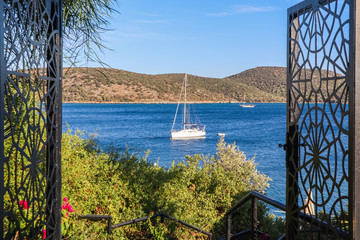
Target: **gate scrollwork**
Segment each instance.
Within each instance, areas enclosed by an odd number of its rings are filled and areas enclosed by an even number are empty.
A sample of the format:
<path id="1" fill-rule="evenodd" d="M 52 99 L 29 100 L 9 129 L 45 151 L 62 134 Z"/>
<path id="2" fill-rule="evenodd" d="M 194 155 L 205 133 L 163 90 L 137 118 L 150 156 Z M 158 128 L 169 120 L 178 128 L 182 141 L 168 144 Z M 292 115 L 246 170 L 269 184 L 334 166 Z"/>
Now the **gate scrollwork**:
<path id="1" fill-rule="evenodd" d="M 304 1 L 288 10 L 288 75 L 287 79 L 288 99 L 288 144 L 290 151 L 287 155 L 287 164 L 288 192 L 292 194 L 287 199 L 287 205 L 290 209 L 287 213 L 287 235 L 299 239 L 349 239 L 350 226 L 349 208 L 350 200 L 350 182 L 352 178 L 349 174 L 349 113 L 349 89 L 351 85 L 353 71 L 349 70 L 352 38 L 350 29 L 354 26 L 351 19 L 354 2 L 345 0 L 318 0 L 314 1 Z"/>
<path id="2" fill-rule="evenodd" d="M 0 239 L 40 239 L 46 236 L 47 239 L 60 239 L 61 228 L 61 168 L 60 154 L 61 138 L 61 104 L 62 68 L 61 43 L 62 39 L 61 22 L 61 0 L 14 0 L 10 1 L 0 0 L 0 11 L 2 18 L 0 29 L 1 36 L 0 51 L 0 61 L 1 87 L 0 96 L 1 114 L 1 132 L 0 199 Z"/>

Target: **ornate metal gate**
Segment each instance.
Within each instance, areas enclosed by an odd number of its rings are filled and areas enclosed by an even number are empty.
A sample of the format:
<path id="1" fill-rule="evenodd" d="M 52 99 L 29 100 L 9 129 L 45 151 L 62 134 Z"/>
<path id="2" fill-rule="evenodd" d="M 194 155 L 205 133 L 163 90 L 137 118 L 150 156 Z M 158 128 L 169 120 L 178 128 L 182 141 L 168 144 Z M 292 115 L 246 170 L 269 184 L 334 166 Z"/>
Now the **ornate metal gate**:
<path id="1" fill-rule="evenodd" d="M 355 226 L 359 226 L 358 217 L 355 210 L 360 206 L 355 200 L 357 194 L 355 173 L 359 174 L 358 164 L 360 157 L 355 154 L 356 149 L 355 140 L 359 138 L 359 112 L 355 112 L 355 97 L 359 98 L 359 92 L 355 92 L 355 34 L 355 24 L 356 0 L 306 0 L 288 9 L 288 17 L 287 116 L 287 191 L 286 236 L 290 239 L 355 239 L 356 230 Z"/>
<path id="2" fill-rule="evenodd" d="M 47 239 L 60 239 L 61 235 L 61 168 L 60 154 L 61 138 L 61 104 L 62 68 L 61 43 L 62 39 L 61 22 L 61 0 L 0 0 L 0 15 L 2 19 L 0 26 L 0 110 L 0 160 L 0 234 L 2 239 L 42 239 L 45 234 Z"/>

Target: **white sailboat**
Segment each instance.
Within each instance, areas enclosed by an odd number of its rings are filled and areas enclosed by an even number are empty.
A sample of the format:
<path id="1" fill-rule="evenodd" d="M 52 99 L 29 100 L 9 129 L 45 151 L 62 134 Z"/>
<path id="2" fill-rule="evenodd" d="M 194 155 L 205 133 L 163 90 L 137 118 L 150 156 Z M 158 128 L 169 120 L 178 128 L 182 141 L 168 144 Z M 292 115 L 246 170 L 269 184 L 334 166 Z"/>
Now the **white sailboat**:
<path id="1" fill-rule="evenodd" d="M 190 119 L 190 111 L 187 110 L 187 106 L 186 97 L 187 74 L 185 74 L 184 80 L 183 87 L 181 91 L 180 98 L 177 107 L 171 131 L 171 138 L 174 139 L 188 139 L 201 138 L 206 138 L 205 125 L 198 124 L 194 123 L 191 123 Z M 174 128 L 180 103 L 181 103 L 181 99 L 183 90 L 184 88 L 184 96 L 183 109 L 182 128 L 180 129 L 175 130 Z"/>

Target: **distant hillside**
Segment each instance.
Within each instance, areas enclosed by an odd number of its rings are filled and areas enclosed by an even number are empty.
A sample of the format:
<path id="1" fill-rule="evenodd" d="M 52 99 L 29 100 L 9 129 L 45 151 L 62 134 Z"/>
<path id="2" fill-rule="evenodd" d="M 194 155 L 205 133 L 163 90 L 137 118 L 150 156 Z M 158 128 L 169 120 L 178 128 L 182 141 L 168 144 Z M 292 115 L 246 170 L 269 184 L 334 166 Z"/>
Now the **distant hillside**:
<path id="1" fill-rule="evenodd" d="M 227 78 L 238 81 L 243 84 L 255 86 L 258 89 L 279 97 L 282 97 L 284 102 L 286 95 L 286 67 L 259 67 L 247 70 L 235 75 L 230 76 Z"/>
<path id="2" fill-rule="evenodd" d="M 178 102 L 184 75 L 185 74 L 164 74 L 154 75 L 142 74 L 121 70 L 106 68 L 72 68 L 68 69 L 64 69 L 63 96 L 64 102 Z M 222 79 L 218 78 L 210 78 L 188 75 L 188 100 L 198 102 L 237 102 L 245 100 L 248 102 L 285 102 L 286 93 L 286 69 L 281 67 L 258 67 Z"/>

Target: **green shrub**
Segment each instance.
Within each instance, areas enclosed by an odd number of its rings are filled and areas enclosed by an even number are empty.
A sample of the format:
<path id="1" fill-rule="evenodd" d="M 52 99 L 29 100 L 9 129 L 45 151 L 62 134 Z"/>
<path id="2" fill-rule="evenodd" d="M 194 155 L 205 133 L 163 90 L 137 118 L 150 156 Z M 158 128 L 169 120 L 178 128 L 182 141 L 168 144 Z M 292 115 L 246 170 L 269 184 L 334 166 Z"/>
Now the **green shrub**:
<path id="1" fill-rule="evenodd" d="M 128 189 L 128 183 L 122 180 L 119 175 L 114 171 L 114 167 L 107 154 L 97 151 L 94 144 L 94 139 L 85 140 L 81 137 L 81 133 L 77 132 L 73 135 L 69 132 L 63 134 L 62 145 L 62 196 L 67 197 L 72 204 L 74 211 L 75 211 L 71 219 L 77 227 L 68 233 L 70 235 L 64 237 L 78 236 L 82 239 L 97 239 L 101 238 L 106 234 L 105 227 L 106 223 L 91 223 L 84 220 L 77 220 L 76 215 L 87 215 L 91 214 L 100 215 L 111 215 L 113 223 L 132 219 L 144 214 L 138 206 L 139 203 L 132 192 Z"/>
<path id="2" fill-rule="evenodd" d="M 99 150 L 94 139 L 84 140 L 80 132 L 68 132 L 63 135 L 62 155 L 63 189 L 62 195 L 68 198 L 72 205 L 75 213 L 69 216 L 70 221 L 76 228 L 68 228 L 65 238 L 77 236 L 82 239 L 102 239 L 106 237 L 106 221 L 94 222 L 79 220 L 74 216 L 91 214 L 102 215 L 111 215 L 113 224 L 127 221 L 146 216 L 151 213 L 162 212 L 193 225 L 206 231 L 212 232 L 216 236 L 224 236 L 225 225 L 224 216 L 228 209 L 250 191 L 265 192 L 270 179 L 257 171 L 254 159 L 248 160 L 243 152 L 239 151 L 235 144 L 226 144 L 222 138 L 218 143 L 217 154 L 213 156 L 193 155 L 178 163 L 173 163 L 171 168 L 167 169 L 153 164 L 147 160 L 148 153 L 141 157 L 126 150 L 121 152 L 113 149 L 107 152 Z M 112 237 L 116 239 L 207 239 L 205 235 L 168 220 L 164 224 L 155 219 L 125 227 L 114 229 Z M 264 206 L 260 204 L 259 218 L 265 222 L 264 229 L 270 229 L 275 220 L 268 217 L 267 210 Z M 244 230 L 250 222 L 248 206 L 237 219 Z"/>

